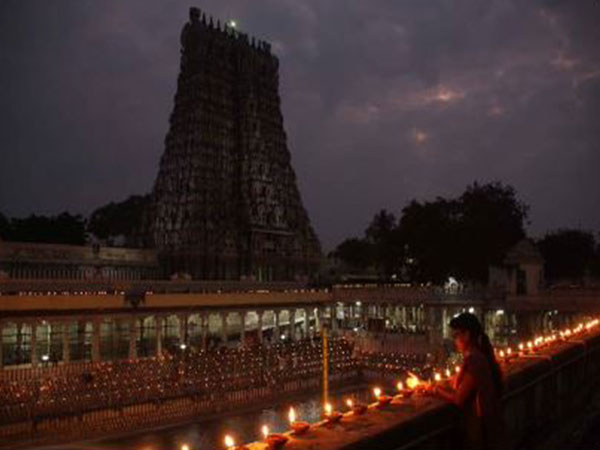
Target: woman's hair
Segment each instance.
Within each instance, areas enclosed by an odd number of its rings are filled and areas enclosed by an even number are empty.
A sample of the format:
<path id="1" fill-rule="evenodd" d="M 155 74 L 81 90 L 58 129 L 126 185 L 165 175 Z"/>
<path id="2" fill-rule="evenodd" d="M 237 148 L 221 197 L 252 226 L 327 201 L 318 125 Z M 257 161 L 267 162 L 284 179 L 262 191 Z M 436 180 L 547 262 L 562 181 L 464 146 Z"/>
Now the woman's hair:
<path id="1" fill-rule="evenodd" d="M 473 314 L 469 313 L 462 313 L 452 319 L 449 324 L 452 329 L 458 330 L 469 331 L 472 339 L 472 345 L 476 346 L 485 356 L 490 366 L 493 382 L 498 394 L 501 395 L 503 391 L 503 386 L 502 373 L 499 365 L 496 359 L 493 348 L 489 339 L 477 317 Z"/>

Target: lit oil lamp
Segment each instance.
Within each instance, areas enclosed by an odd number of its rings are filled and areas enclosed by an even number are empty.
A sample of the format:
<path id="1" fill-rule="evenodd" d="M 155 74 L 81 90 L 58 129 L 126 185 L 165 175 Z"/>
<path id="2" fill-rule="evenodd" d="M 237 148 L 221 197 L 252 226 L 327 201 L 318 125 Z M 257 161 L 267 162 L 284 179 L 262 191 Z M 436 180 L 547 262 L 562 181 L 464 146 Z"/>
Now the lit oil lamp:
<path id="1" fill-rule="evenodd" d="M 532 341 L 528 341 L 527 344 L 527 349 L 526 353 L 531 353 L 533 350 L 533 345 Z"/>
<path id="2" fill-rule="evenodd" d="M 523 343 L 519 343 L 518 346 L 520 356 L 521 355 L 525 353 L 524 343 L 523 345 Z"/>
<path id="3" fill-rule="evenodd" d="M 445 377 L 447 378 L 451 378 L 451 373 L 450 369 L 446 368 L 445 371 Z"/>
<path id="4" fill-rule="evenodd" d="M 434 383 L 436 383 L 436 384 L 441 382 L 442 378 L 440 373 L 436 372 L 435 374 L 434 372 Z"/>
<path id="5" fill-rule="evenodd" d="M 397 386 L 398 393 L 397 397 L 404 398 L 409 398 L 413 395 L 414 391 L 415 390 L 405 388 L 405 387 L 402 381 L 398 381 Z"/>
<path id="6" fill-rule="evenodd" d="M 190 450 L 189 445 L 185 444 L 182 444 L 180 448 L 180 450 Z"/>
<path id="7" fill-rule="evenodd" d="M 224 439 L 225 447 L 229 450 L 249 450 L 248 447 L 244 446 L 245 445 L 240 446 L 236 446 L 233 437 L 229 435 L 226 435 Z"/>
<path id="8" fill-rule="evenodd" d="M 264 442 L 267 443 L 269 449 L 273 450 L 282 448 L 289 439 L 288 437 L 282 434 L 276 433 L 270 433 L 267 425 L 263 425 L 261 431 L 264 438 Z"/>
<path id="9" fill-rule="evenodd" d="M 288 416 L 290 424 L 292 430 L 295 435 L 301 435 L 305 433 L 309 430 L 310 426 L 309 422 L 299 421 L 296 420 L 296 415 L 295 411 L 293 407 L 291 407 Z"/>
<path id="10" fill-rule="evenodd" d="M 337 411 L 333 411 L 332 405 L 329 403 L 325 403 L 324 408 L 324 413 L 326 424 L 333 424 L 340 421 L 342 417 L 341 413 Z"/>
<path id="11" fill-rule="evenodd" d="M 367 405 L 359 403 L 354 403 L 352 399 L 347 399 L 346 402 L 347 406 L 352 410 L 354 416 L 355 415 L 360 415 L 364 414 L 367 410 L 368 409 Z"/>
<path id="12" fill-rule="evenodd" d="M 379 387 L 375 387 L 373 390 L 373 393 L 378 402 L 379 407 L 380 406 L 384 406 L 390 403 L 392 399 L 392 397 L 390 396 L 384 395 Z"/>
<path id="13" fill-rule="evenodd" d="M 460 366 L 456 365 L 458 366 L 455 366 L 455 373 L 458 375 L 460 372 Z"/>
<path id="14" fill-rule="evenodd" d="M 415 391 L 419 388 L 421 383 L 420 382 L 419 378 L 415 375 L 409 372 L 409 376 L 406 380 L 406 384 L 409 390 L 414 391 Z"/>

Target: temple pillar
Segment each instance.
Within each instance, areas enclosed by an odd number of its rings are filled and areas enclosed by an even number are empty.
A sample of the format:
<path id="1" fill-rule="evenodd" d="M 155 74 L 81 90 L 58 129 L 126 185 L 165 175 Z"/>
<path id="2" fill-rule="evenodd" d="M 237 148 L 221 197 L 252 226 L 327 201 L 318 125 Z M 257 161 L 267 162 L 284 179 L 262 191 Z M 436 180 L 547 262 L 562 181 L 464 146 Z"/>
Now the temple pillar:
<path id="1" fill-rule="evenodd" d="M 273 341 L 277 343 L 280 339 L 281 332 L 280 334 L 279 317 L 280 312 L 279 310 L 275 310 L 273 311 L 274 317 L 274 322 Z"/>
<path id="2" fill-rule="evenodd" d="M 220 314 L 221 322 L 221 339 L 223 344 L 226 344 L 228 339 L 228 325 L 227 321 L 228 313 L 221 312 Z"/>
<path id="3" fill-rule="evenodd" d="M 162 354 L 163 340 L 162 341 L 163 327 L 163 321 L 164 321 L 163 317 L 159 316 L 155 316 L 155 332 L 156 346 L 155 344 L 156 350 L 156 355 L 159 356 Z"/>
<path id="4" fill-rule="evenodd" d="M 319 307 L 315 309 L 315 333 L 322 334 L 322 309 Z"/>
<path id="5" fill-rule="evenodd" d="M 100 352 L 101 338 L 100 334 L 101 330 L 101 319 L 95 316 L 92 322 L 92 331 L 91 354 L 91 358 L 92 362 L 97 362 L 101 360 L 101 354 Z"/>
<path id="6" fill-rule="evenodd" d="M 238 312 L 239 315 L 241 320 L 240 345 L 244 345 L 245 344 L 246 330 L 246 325 L 247 311 Z"/>
<path id="7" fill-rule="evenodd" d="M 187 338 L 187 329 L 188 315 L 186 314 L 180 314 L 179 317 L 179 339 L 180 343 L 187 344 L 188 339 Z"/>
<path id="8" fill-rule="evenodd" d="M 260 310 L 258 311 L 257 312 L 257 325 L 258 341 L 261 345 L 263 341 L 263 317 L 264 311 Z"/>
<path id="9" fill-rule="evenodd" d="M 134 316 L 129 317 L 129 359 L 133 360 L 137 358 L 137 331 L 136 320 Z"/>
<path id="10" fill-rule="evenodd" d="M 303 326 L 303 338 L 304 338 L 308 337 L 309 331 L 309 309 L 307 308 L 303 308 L 304 317 Z"/>
<path id="11" fill-rule="evenodd" d="M 63 363 L 70 363 L 70 334 L 69 336 L 70 329 L 69 322 L 62 322 L 62 359 Z"/>
<path id="12" fill-rule="evenodd" d="M 290 337 L 292 341 L 296 341 L 295 319 L 296 317 L 296 310 L 295 308 L 290 310 L 289 315 L 289 323 Z"/>
<path id="13" fill-rule="evenodd" d="M 37 347 L 37 322 L 34 321 L 31 325 L 30 350 L 31 348 L 31 364 L 34 369 L 38 366 Z"/>
<path id="14" fill-rule="evenodd" d="M 330 306 L 330 312 L 331 328 L 334 335 L 336 334 L 338 330 L 337 311 L 337 304 L 333 304 L 335 305 Z"/>
<path id="15" fill-rule="evenodd" d="M 205 313 L 201 313 L 201 322 L 202 344 L 202 349 L 205 350 L 207 349 L 207 339 L 208 335 L 209 319 L 209 315 Z"/>

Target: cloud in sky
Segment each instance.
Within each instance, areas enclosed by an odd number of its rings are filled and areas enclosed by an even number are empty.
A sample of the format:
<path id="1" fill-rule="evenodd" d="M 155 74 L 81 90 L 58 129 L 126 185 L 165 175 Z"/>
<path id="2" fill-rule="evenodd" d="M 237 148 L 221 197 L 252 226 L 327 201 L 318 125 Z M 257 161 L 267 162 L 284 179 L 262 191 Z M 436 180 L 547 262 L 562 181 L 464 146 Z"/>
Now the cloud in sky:
<path id="1" fill-rule="evenodd" d="M 314 225 L 327 249 L 346 236 L 360 234 L 375 211 L 384 207 L 398 212 L 410 199 L 457 195 L 472 181 L 500 180 L 514 185 L 524 200 L 531 205 L 532 233 L 562 226 L 579 226 L 600 231 L 600 129 L 595 118 L 600 117 L 600 4 L 592 0 L 487 0 L 376 1 L 348 0 L 291 0 L 229 1 L 205 0 L 197 6 L 222 20 L 236 19 L 239 28 L 271 42 L 280 59 L 282 105 L 290 150 L 303 198 Z M 0 5 L 0 143 L 0 210 L 10 215 L 56 212 L 65 209 L 87 213 L 106 202 L 149 191 L 155 178 L 173 103 L 179 59 L 179 32 L 187 18 L 189 2 L 176 1 L 4 0 Z"/>

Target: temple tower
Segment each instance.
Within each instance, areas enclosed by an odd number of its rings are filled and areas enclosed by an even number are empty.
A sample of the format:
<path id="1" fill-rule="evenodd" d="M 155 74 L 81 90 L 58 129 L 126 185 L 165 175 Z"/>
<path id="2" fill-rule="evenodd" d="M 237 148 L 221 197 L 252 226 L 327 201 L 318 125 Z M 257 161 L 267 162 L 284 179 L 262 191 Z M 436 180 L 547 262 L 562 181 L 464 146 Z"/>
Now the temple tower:
<path id="1" fill-rule="evenodd" d="M 190 8 L 190 20 L 181 32 L 181 62 L 174 107 L 157 178 L 153 190 L 152 234 L 166 276 L 183 271 L 198 279 L 225 279 L 290 280 L 308 277 L 316 272 L 320 258 L 320 245 L 302 203 L 286 142 L 279 97 L 278 60 L 271 52 L 269 43 L 252 39 L 232 28 L 209 19 L 196 8 Z"/>

